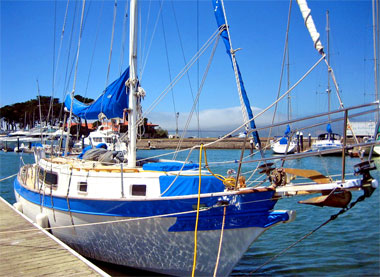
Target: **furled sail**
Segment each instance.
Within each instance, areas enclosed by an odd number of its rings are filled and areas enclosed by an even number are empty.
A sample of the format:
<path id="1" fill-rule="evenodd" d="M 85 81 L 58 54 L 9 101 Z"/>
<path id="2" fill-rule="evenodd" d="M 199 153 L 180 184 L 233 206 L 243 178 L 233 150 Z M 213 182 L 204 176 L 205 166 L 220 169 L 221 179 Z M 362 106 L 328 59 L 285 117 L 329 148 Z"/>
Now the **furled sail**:
<path id="1" fill-rule="evenodd" d="M 256 129 L 255 123 L 253 119 L 253 114 L 247 94 L 245 89 L 240 70 L 235 57 L 234 56 L 234 51 L 231 47 L 231 45 L 227 29 L 227 25 L 223 8 L 221 0 L 213 0 L 214 12 L 219 29 L 222 31 L 220 35 L 222 38 L 226 48 L 228 54 L 231 59 L 233 66 L 235 71 L 236 68 L 237 76 L 240 88 L 240 96 L 244 104 L 246 113 L 248 117 L 245 121 L 249 119 L 250 123 L 249 127 L 252 129 Z M 258 133 L 259 132 L 255 131 L 252 134 L 256 145 L 260 146 L 261 144 Z"/>
<path id="2" fill-rule="evenodd" d="M 123 110 L 128 107 L 128 93 L 126 93 L 126 88 L 125 83 L 129 77 L 129 66 L 120 77 L 108 86 L 98 98 L 93 102 L 89 104 L 85 104 L 75 99 L 73 101 L 73 114 L 81 118 L 89 120 L 97 119 L 100 113 L 104 114 L 108 118 L 117 118 L 115 117 L 123 118 Z M 70 94 L 67 94 L 65 101 L 65 106 L 70 110 L 72 98 Z"/>
<path id="3" fill-rule="evenodd" d="M 313 20 L 311 15 L 311 11 L 308 6 L 306 0 L 297 0 L 300 10 L 304 19 L 305 24 L 307 28 L 314 43 L 314 46 L 319 53 L 323 55 L 324 54 L 322 42 L 321 44 L 320 40 L 320 35 L 317 31 Z"/>

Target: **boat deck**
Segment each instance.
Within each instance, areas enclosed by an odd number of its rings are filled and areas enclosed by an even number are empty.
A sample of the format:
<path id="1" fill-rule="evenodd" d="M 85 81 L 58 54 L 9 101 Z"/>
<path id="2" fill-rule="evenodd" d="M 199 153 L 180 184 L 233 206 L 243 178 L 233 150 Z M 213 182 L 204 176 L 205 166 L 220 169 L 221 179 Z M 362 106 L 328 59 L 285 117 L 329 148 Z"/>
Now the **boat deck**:
<path id="1" fill-rule="evenodd" d="M 64 244 L 49 233 L 42 229 L 40 229 L 26 218 L 20 214 L 0 196 L 0 275 L 7 276 L 41 276 L 45 275 L 60 276 L 110 276 L 101 270 Z M 16 232 L 21 230 L 29 230 L 24 232 Z"/>

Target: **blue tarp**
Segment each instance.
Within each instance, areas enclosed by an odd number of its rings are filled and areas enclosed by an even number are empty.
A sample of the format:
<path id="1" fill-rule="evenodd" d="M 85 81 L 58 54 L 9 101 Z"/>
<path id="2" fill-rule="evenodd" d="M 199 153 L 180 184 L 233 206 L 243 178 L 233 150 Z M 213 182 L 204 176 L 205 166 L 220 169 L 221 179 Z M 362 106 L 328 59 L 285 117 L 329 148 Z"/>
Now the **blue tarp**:
<path id="1" fill-rule="evenodd" d="M 242 96 L 248 116 L 250 120 L 250 128 L 252 129 L 256 129 L 256 127 L 255 123 L 253 119 L 253 114 L 247 94 L 244 85 L 240 71 L 239 67 L 236 60 L 236 66 L 238 73 L 241 90 Z M 220 28 L 225 25 L 226 25 L 224 13 L 221 4 L 222 3 L 218 0 L 212 0 L 214 8 L 214 11 L 218 27 Z M 227 54 L 231 58 L 231 62 L 232 62 L 231 51 L 230 43 L 227 31 L 228 30 L 224 29 L 221 34 L 221 36 L 225 45 Z M 256 144 L 260 146 L 261 144 L 258 133 L 257 131 L 253 131 L 252 135 Z"/>
<path id="2" fill-rule="evenodd" d="M 162 193 L 170 186 L 167 192 L 162 196 L 178 196 L 187 195 L 198 194 L 199 180 L 199 176 L 178 176 L 176 180 L 172 186 L 171 185 L 176 176 L 159 176 L 161 193 Z M 222 181 L 212 176 L 201 176 L 201 193 L 207 193 L 220 192 L 224 191 L 224 185 Z"/>
<path id="3" fill-rule="evenodd" d="M 125 83 L 129 77 L 129 66 L 120 77 L 107 87 L 99 97 L 95 101 L 90 104 L 85 104 L 75 99 L 74 98 L 73 105 L 73 114 L 81 118 L 89 120 L 98 119 L 98 115 L 101 113 L 105 114 L 108 119 L 118 117 L 123 119 L 123 110 L 128 107 L 128 93 L 126 93 L 126 88 Z M 65 105 L 70 111 L 71 103 L 72 99 L 70 94 L 67 94 L 65 101 Z"/>
<path id="4" fill-rule="evenodd" d="M 178 171 L 182 169 L 183 163 L 177 162 L 159 162 L 157 163 L 148 163 L 143 165 L 143 169 L 145 170 L 158 171 L 163 171 L 167 172 L 168 171 Z M 182 170 L 187 170 L 196 169 L 198 168 L 198 164 L 190 163 L 189 164 L 185 164 Z"/>

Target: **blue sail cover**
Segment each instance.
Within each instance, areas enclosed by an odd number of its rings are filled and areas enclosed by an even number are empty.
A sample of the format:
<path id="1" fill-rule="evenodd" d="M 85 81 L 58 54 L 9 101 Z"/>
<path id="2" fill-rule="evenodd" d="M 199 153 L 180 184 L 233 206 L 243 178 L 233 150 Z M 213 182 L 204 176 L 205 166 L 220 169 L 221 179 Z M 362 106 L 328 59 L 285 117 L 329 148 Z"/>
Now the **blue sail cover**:
<path id="1" fill-rule="evenodd" d="M 330 134 L 332 133 L 332 129 L 330 123 L 328 123 L 326 127 L 326 131 Z"/>
<path id="2" fill-rule="evenodd" d="M 251 129 L 256 129 L 256 127 L 255 123 L 253 119 L 253 114 L 247 94 L 244 85 L 239 67 L 236 60 L 236 66 L 238 73 L 241 90 L 242 96 L 248 116 L 250 120 L 250 125 Z M 226 25 L 225 18 L 221 2 L 218 0 L 212 0 L 214 8 L 214 11 L 218 27 L 221 28 L 221 27 Z M 221 34 L 221 36 L 225 45 L 227 54 L 228 54 L 232 63 L 231 50 L 230 43 L 227 31 L 228 30 L 224 29 Z M 257 130 L 252 133 L 253 139 L 254 137 L 255 144 L 261 145 L 261 144 Z"/>
<path id="3" fill-rule="evenodd" d="M 90 104 L 85 104 L 75 99 L 73 101 L 73 114 L 81 118 L 89 120 L 98 119 L 98 115 L 101 113 L 105 114 L 108 119 L 118 117 L 123 119 L 123 109 L 128 108 L 129 98 L 128 93 L 126 93 L 126 88 L 125 83 L 129 77 L 129 66 L 120 77 L 107 87 L 99 97 L 95 101 Z M 71 94 L 67 94 L 65 101 L 65 106 L 70 110 L 72 99 Z"/>
<path id="4" fill-rule="evenodd" d="M 289 125 L 288 124 L 285 132 L 285 136 L 288 136 L 290 134 L 291 130 Z"/>

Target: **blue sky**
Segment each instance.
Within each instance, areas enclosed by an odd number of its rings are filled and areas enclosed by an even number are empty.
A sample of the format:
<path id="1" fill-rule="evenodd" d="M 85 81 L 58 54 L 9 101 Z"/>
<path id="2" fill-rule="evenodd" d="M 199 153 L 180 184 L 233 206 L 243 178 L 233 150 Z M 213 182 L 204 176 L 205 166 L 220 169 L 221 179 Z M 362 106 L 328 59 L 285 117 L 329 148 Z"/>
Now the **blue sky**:
<path id="1" fill-rule="evenodd" d="M 61 53 L 58 62 L 58 52 L 67 1 L 7 1 L 1 0 L 1 65 L 0 106 L 26 101 L 37 96 L 36 78 L 39 82 L 41 94 L 60 98 L 73 89 L 73 73 L 68 78 L 73 63 L 78 39 L 79 22 L 82 2 L 70 1 Z M 145 108 L 149 106 L 184 66 L 183 49 L 187 62 L 217 28 L 210 1 L 165 1 L 148 56 L 146 56 L 156 21 L 160 1 L 146 1 L 141 2 L 141 25 L 139 68 L 148 60 L 140 81 L 147 94 L 143 104 Z M 233 47 L 243 49 L 236 54 L 251 103 L 255 110 L 263 109 L 275 100 L 279 83 L 289 1 L 224 1 L 231 32 Z M 372 31 L 372 1 L 308 1 L 323 45 L 326 49 L 326 9 L 330 14 L 330 43 L 331 63 L 341 89 L 344 106 L 350 106 L 370 101 L 374 98 Z M 88 97 L 96 98 L 105 87 L 111 38 L 114 1 L 86 1 L 86 17 L 79 58 L 76 93 Z M 202 130 L 214 125 L 215 130 L 226 129 L 237 125 L 241 118 L 239 104 L 233 72 L 223 44 L 219 43 L 200 98 L 199 109 Z M 211 47 L 198 63 L 189 71 L 189 78 L 183 78 L 154 111 L 148 115 L 149 120 L 167 129 L 174 129 L 175 120 L 174 113 L 180 112 L 180 126 L 184 125 L 192 105 L 191 91 L 195 95 L 204 73 L 211 51 Z M 319 58 L 303 22 L 298 6 L 294 0 L 292 10 L 289 39 L 290 51 L 290 84 L 297 81 Z M 298 116 L 327 110 L 327 98 L 325 92 L 327 84 L 326 66 L 322 63 L 292 94 L 293 115 Z M 125 45 L 124 61 L 120 59 L 121 55 L 123 31 L 123 17 L 126 1 L 118 1 L 117 16 L 109 83 L 120 75 L 120 63 L 124 69 L 128 61 L 128 33 Z M 339 108 L 337 99 L 333 93 L 332 102 L 333 108 Z M 279 107 L 282 114 L 286 112 L 286 103 L 282 102 Z M 55 61 L 56 75 L 53 91 L 53 61 Z M 263 123 L 271 117 L 267 113 Z M 181 36 L 182 46 L 179 42 L 178 32 Z M 180 27 L 177 31 L 175 17 Z M 192 129 L 197 125 L 193 119 Z M 73 29 L 71 45 L 69 39 Z M 285 92 L 286 83 L 281 86 Z"/>

